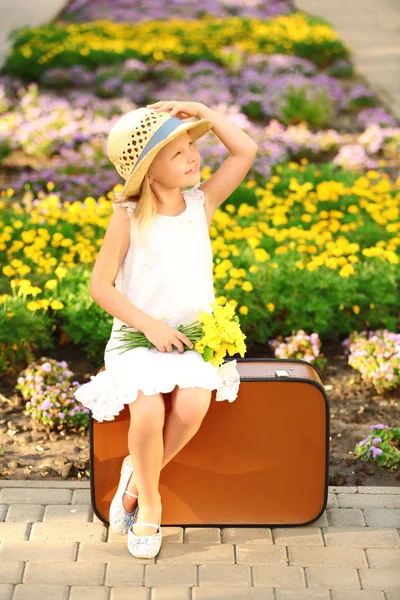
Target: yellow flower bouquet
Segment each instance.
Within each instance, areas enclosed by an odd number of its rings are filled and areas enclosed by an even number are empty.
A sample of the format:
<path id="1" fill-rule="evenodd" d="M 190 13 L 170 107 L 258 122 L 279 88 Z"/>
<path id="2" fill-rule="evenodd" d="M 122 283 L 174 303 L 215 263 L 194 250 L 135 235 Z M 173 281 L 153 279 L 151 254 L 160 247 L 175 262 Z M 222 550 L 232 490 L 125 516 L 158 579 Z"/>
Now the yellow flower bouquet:
<path id="1" fill-rule="evenodd" d="M 227 353 L 231 356 L 238 352 L 242 358 L 246 351 L 246 346 L 244 341 L 246 337 L 241 330 L 239 318 L 235 313 L 234 303 L 229 302 L 222 306 L 215 302 L 210 306 L 214 309 L 211 314 L 205 311 L 200 311 L 197 321 L 186 326 L 180 325 L 176 329 L 186 335 L 194 345 L 194 350 L 198 351 L 206 362 L 211 362 L 216 368 L 222 364 Z M 122 337 L 118 338 L 124 344 L 106 351 L 122 349 L 121 354 L 137 347 L 155 347 L 142 332 L 130 331 L 130 326 L 124 325 L 116 332 L 123 332 Z M 184 351 L 191 350 L 184 344 Z"/>

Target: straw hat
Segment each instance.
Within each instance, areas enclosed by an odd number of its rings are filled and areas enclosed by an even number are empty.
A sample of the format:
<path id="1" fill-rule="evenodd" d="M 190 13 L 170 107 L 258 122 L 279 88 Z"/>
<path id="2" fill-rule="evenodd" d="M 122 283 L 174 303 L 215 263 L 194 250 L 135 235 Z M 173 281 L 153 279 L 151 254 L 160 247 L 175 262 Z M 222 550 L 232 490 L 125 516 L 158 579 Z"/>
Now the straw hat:
<path id="1" fill-rule="evenodd" d="M 109 133 L 107 148 L 108 156 L 119 174 L 126 180 L 123 189 L 125 195 L 138 195 L 145 175 L 151 163 L 160 149 L 187 130 L 193 142 L 212 129 L 213 123 L 210 119 L 199 119 L 195 121 L 183 121 L 179 118 L 171 115 L 165 111 L 160 112 L 143 107 L 131 111 L 124 115 L 116 122 Z"/>

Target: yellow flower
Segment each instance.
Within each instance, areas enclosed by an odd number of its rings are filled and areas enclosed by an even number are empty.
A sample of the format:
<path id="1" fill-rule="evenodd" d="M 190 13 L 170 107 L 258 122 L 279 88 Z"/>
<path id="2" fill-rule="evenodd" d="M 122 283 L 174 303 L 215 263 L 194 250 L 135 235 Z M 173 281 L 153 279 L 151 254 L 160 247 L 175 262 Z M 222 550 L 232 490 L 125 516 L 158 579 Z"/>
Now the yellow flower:
<path id="1" fill-rule="evenodd" d="M 245 291 L 249 292 L 253 290 L 253 286 L 250 281 L 245 281 L 242 286 L 242 289 Z"/>
<path id="2" fill-rule="evenodd" d="M 57 300 L 53 300 L 50 304 L 51 308 L 54 310 L 61 310 L 63 307 L 64 309 L 64 304 L 60 301 Z"/>
<path id="3" fill-rule="evenodd" d="M 244 305 L 239 308 L 239 312 L 244 315 L 247 315 L 248 313 L 248 307 Z"/>
<path id="4" fill-rule="evenodd" d="M 64 278 L 67 274 L 68 272 L 66 268 L 62 267 L 57 267 L 55 270 L 55 275 L 60 279 Z"/>
<path id="5" fill-rule="evenodd" d="M 28 303 L 27 304 L 27 310 L 34 312 L 34 311 L 38 310 L 39 307 L 38 302 L 33 300 Z"/>
<path id="6" fill-rule="evenodd" d="M 254 257 L 256 261 L 260 262 L 264 262 L 270 258 L 270 256 L 266 251 L 265 249 L 261 248 L 256 248 L 258 249 L 254 249 Z"/>

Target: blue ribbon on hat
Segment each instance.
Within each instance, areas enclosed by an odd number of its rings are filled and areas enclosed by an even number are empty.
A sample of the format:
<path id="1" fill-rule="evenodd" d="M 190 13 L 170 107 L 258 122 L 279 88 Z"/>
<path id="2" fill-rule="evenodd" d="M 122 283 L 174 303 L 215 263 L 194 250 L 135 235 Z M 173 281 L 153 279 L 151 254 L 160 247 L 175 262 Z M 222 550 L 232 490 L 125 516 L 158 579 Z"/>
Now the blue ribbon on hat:
<path id="1" fill-rule="evenodd" d="M 131 174 L 132 174 L 139 164 L 150 151 L 159 143 L 166 139 L 167 136 L 175 129 L 184 122 L 184 121 L 177 117 L 171 117 L 161 125 L 153 135 L 144 148 L 132 169 Z"/>

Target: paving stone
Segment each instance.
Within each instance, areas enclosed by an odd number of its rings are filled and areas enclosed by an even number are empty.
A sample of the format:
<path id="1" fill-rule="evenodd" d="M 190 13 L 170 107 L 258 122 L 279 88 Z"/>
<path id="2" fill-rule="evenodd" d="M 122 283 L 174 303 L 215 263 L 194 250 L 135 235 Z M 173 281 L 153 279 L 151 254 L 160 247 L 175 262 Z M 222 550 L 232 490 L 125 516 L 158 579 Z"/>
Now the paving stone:
<path id="1" fill-rule="evenodd" d="M 94 512 L 93 510 L 92 515 L 92 522 L 99 523 L 103 523 L 103 521 L 97 517 L 97 516 Z"/>
<path id="2" fill-rule="evenodd" d="M 384 600 L 384 596 L 382 592 L 375 590 L 331 590 L 331 599 L 334 600 Z"/>
<path id="3" fill-rule="evenodd" d="M 157 557 L 157 563 L 207 564 L 211 563 L 222 564 L 234 564 L 234 549 L 233 545 L 225 544 L 163 544 Z"/>
<path id="4" fill-rule="evenodd" d="M 111 589 L 110 600 L 150 600 L 150 589 L 145 587 L 129 587 L 117 586 L 112 588 Z"/>
<path id="5" fill-rule="evenodd" d="M 49 585 L 21 584 L 16 586 L 13 600 L 68 600 L 68 587 L 60 585 Z"/>
<path id="6" fill-rule="evenodd" d="M 53 560 L 64 561 L 74 561 L 77 553 L 77 542 L 71 542 L 45 541 L 40 540 L 28 541 L 23 541 L 9 540 L 2 543 L 0 547 L 0 561 L 12 561 L 19 560 L 26 561 L 31 560 L 42 561 Z"/>
<path id="7" fill-rule="evenodd" d="M 366 509 L 364 512 L 365 519 L 367 526 L 378 528 L 400 528 L 400 510 L 394 509 L 377 508 L 375 509 Z"/>
<path id="8" fill-rule="evenodd" d="M 102 524 L 87 522 L 81 522 L 67 521 L 59 523 L 56 529 L 54 523 L 50 521 L 41 523 L 33 523 L 30 540 L 54 540 L 55 536 L 60 542 L 65 541 L 74 541 L 78 542 L 95 541 L 105 541 L 106 535 L 106 527 Z"/>
<path id="9" fill-rule="evenodd" d="M 6 518 L 6 522 L 19 521 L 38 522 L 42 520 L 45 508 L 43 505 L 37 504 L 14 504 L 9 506 Z"/>
<path id="10" fill-rule="evenodd" d="M 0 600 L 11 600 L 14 592 L 14 588 L 15 587 L 10 584 L 0 584 Z"/>
<path id="11" fill-rule="evenodd" d="M 338 494 L 337 498 L 340 507 L 350 507 L 354 509 L 381 508 L 400 509 L 400 495 L 394 494 Z"/>
<path id="12" fill-rule="evenodd" d="M 393 588 L 397 588 L 400 598 L 400 573 L 399 569 L 382 568 L 364 569 L 365 568 L 359 570 L 359 575 L 361 582 L 361 587 L 364 589 L 375 588 L 383 590 L 389 587 Z"/>
<path id="13" fill-rule="evenodd" d="M 8 487 L 9 488 L 25 488 L 23 489 L 32 488 L 60 488 L 77 489 L 79 488 L 90 489 L 90 480 L 80 480 L 76 481 L 68 480 L 63 480 L 59 481 L 55 480 L 0 480 L 0 489 Z"/>
<path id="14" fill-rule="evenodd" d="M 102 586 L 72 586 L 70 590 L 70 595 L 68 600 L 109 600 L 110 592 L 110 588 Z"/>
<path id="15" fill-rule="evenodd" d="M 5 521 L 7 512 L 8 510 L 8 505 L 0 505 L 0 521 Z"/>
<path id="16" fill-rule="evenodd" d="M 167 527 L 161 526 L 162 532 L 162 536 L 163 544 L 168 543 L 183 543 L 184 527 L 174 527 L 176 526 Z M 115 542 L 127 544 L 127 535 L 118 535 L 112 532 L 111 528 L 109 526 L 107 529 L 107 542 Z"/>
<path id="17" fill-rule="evenodd" d="M 202 528 L 198 527 L 186 527 L 184 533 L 184 542 L 192 543 L 221 543 L 221 532 L 220 528 L 216 527 L 206 527 Z"/>
<path id="18" fill-rule="evenodd" d="M 327 513 L 326 509 L 319 518 L 312 523 L 312 527 L 313 526 L 317 527 L 328 526 Z"/>
<path id="19" fill-rule="evenodd" d="M 224 586 L 242 586 L 251 585 L 251 574 L 249 566 L 236 564 L 232 565 L 222 565 L 209 564 L 205 565 L 199 565 L 199 585 L 211 585 L 215 586 L 219 585 Z"/>
<path id="20" fill-rule="evenodd" d="M 162 537 L 163 543 L 183 543 L 184 537 L 184 528 L 177 526 L 162 526 Z"/>
<path id="21" fill-rule="evenodd" d="M 47 506 L 45 510 L 43 520 L 44 522 L 61 520 L 60 521 L 68 520 L 75 521 L 92 522 L 93 512 L 92 508 L 86 505 L 79 505 L 55 505 Z"/>
<path id="22" fill-rule="evenodd" d="M 105 584 L 107 586 L 116 586 L 120 587 L 131 586 L 135 586 L 139 587 L 143 584 L 144 574 L 144 565 L 142 561 L 153 561 L 156 559 L 141 559 L 131 556 L 132 560 L 126 561 L 122 561 L 108 564 L 106 567 Z M 88 563 L 82 562 L 83 565 Z"/>
<path id="23" fill-rule="evenodd" d="M 358 486 L 357 491 L 361 494 L 400 494 L 400 486 L 396 487 L 392 486 Z"/>
<path id="24" fill-rule="evenodd" d="M 301 567 L 291 566 L 265 565 L 257 565 L 252 568 L 253 572 L 253 578 L 254 586 L 262 586 L 295 588 L 299 589 L 307 587 L 306 586 L 304 571 Z"/>
<path id="25" fill-rule="evenodd" d="M 328 493 L 331 492 L 335 495 L 339 493 L 357 493 L 358 491 L 358 487 L 356 486 L 328 486 Z M 300 2 L 298 1 L 300 0 L 296 0 L 296 3 Z"/>
<path id="26" fill-rule="evenodd" d="M 126 544 L 123 544 L 111 542 L 82 542 L 79 547 L 79 551 L 77 559 L 79 561 L 96 561 L 104 563 L 108 563 L 117 560 L 123 560 L 127 561 L 134 557 L 128 551 Z"/>
<path id="27" fill-rule="evenodd" d="M 360 509 L 347 509 L 341 508 L 337 509 L 333 508 L 327 511 L 328 524 L 331 526 L 337 526 L 339 527 L 356 525 L 354 526 L 365 526 L 366 524 L 363 511 Z"/>
<path id="28" fill-rule="evenodd" d="M 52 584 L 67 585 L 103 585 L 104 577 L 105 565 L 100 563 L 74 562 L 62 562 L 62 569 L 59 561 L 48 561 L 44 562 L 36 561 L 27 561 L 23 579 L 23 583 L 54 585 Z"/>
<path id="29" fill-rule="evenodd" d="M 291 566 L 298 566 L 305 567 L 309 566 L 330 567 L 350 567 L 354 568 L 369 567 L 362 548 L 325 547 L 321 548 L 320 547 L 302 546 L 300 547 L 288 547 L 288 555 Z"/>
<path id="30" fill-rule="evenodd" d="M 0 584 L 16 584 L 21 582 L 24 568 L 24 563 L 21 561 L 0 561 Z"/>
<path id="31" fill-rule="evenodd" d="M 276 596 L 276 600 L 330 600 L 329 590 L 312 590 L 307 588 L 306 590 L 285 590 L 278 587 L 275 591 Z"/>
<path id="32" fill-rule="evenodd" d="M 365 551 L 368 562 L 370 568 L 391 568 L 396 569 L 400 572 L 400 549 L 366 549 Z M 399 575 L 399 581 L 400 579 L 400 573 Z"/>
<path id="33" fill-rule="evenodd" d="M 52 504 L 69 504 L 72 498 L 72 491 L 68 489 L 61 489 L 45 488 L 41 489 L 29 488 L 6 488 L 1 490 L 0 495 L 0 502 L 6 504 L 41 504 L 45 505 Z"/>
<path id="34" fill-rule="evenodd" d="M 75 490 L 73 493 L 72 499 L 71 503 L 81 505 L 85 504 L 87 505 L 91 505 L 91 496 L 90 489 L 86 489 L 88 490 Z"/>
<path id="35" fill-rule="evenodd" d="M 146 564 L 145 569 L 144 582 L 146 586 L 153 587 L 178 586 L 176 585 L 193 586 L 197 585 L 197 569 L 196 565 L 186 564 L 175 565 L 157 564 Z"/>
<path id="36" fill-rule="evenodd" d="M 29 536 L 29 532 L 31 527 L 31 523 L 17 522 L 0 522 L 0 541 L 13 540 L 17 539 L 20 540 L 27 540 Z"/>
<path id="37" fill-rule="evenodd" d="M 328 493 L 328 497 L 326 507 L 326 509 L 331 508 L 338 508 L 339 506 L 337 499 L 336 494 L 332 493 Z"/>
<path id="38" fill-rule="evenodd" d="M 192 600 L 274 600 L 273 589 L 261 586 L 257 588 L 255 587 L 232 587 L 230 586 L 225 588 L 210 586 L 197 586 L 192 589 Z"/>
<path id="39" fill-rule="evenodd" d="M 305 572 L 308 587 L 313 588 L 319 588 L 323 587 L 329 589 L 345 588 L 350 589 L 360 589 L 360 585 L 357 574 L 357 570 L 352 568 L 338 567 L 313 567 L 305 567 Z"/>
<path id="40" fill-rule="evenodd" d="M 368 548 L 400 548 L 399 537 L 396 529 L 390 529 L 380 530 L 375 528 L 363 527 L 329 527 L 321 529 L 324 537 L 326 546 L 340 546 Z"/>
<path id="41" fill-rule="evenodd" d="M 276 545 L 282 545 L 289 546 L 287 545 L 323 546 L 324 542 L 321 530 L 320 528 L 311 526 L 306 527 L 278 528 L 272 528 L 272 534 Z"/>
<path id="42" fill-rule="evenodd" d="M 232 544 L 247 543 L 245 544 L 253 543 L 257 543 L 272 545 L 273 543 L 272 532 L 270 528 L 261 528 L 243 527 L 239 528 L 231 527 L 224 527 L 222 530 L 222 542 Z"/>
<path id="43" fill-rule="evenodd" d="M 191 592 L 190 588 L 174 586 L 169 587 L 156 587 L 152 588 L 151 593 L 151 600 L 191 600 Z"/>
<path id="44" fill-rule="evenodd" d="M 236 547 L 236 563 L 241 564 L 256 565 L 254 564 L 286 565 L 286 554 L 284 546 L 271 546 L 259 544 L 238 544 Z"/>

